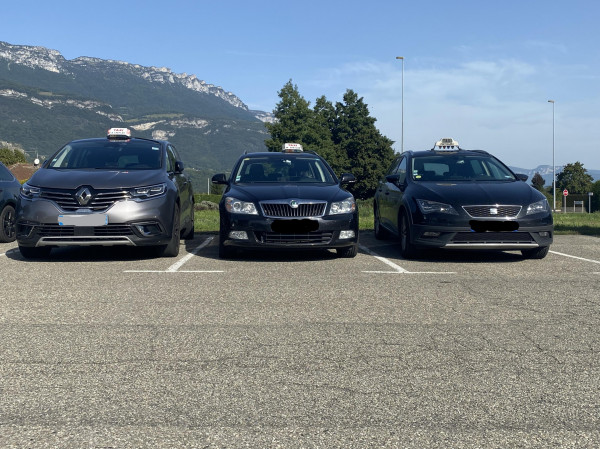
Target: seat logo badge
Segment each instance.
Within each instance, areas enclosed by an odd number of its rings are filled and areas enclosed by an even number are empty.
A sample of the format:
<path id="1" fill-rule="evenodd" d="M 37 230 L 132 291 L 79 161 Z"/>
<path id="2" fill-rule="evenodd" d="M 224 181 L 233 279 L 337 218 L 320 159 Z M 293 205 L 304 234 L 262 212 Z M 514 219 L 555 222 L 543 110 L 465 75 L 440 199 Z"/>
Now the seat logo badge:
<path id="1" fill-rule="evenodd" d="M 80 206 L 85 206 L 89 203 L 92 198 L 92 195 L 90 190 L 86 187 L 79 189 L 75 196 Z"/>
<path id="2" fill-rule="evenodd" d="M 290 203 L 291 208 L 296 209 L 299 207 L 298 201 L 294 200 L 291 200 Z"/>
<path id="3" fill-rule="evenodd" d="M 489 211 L 491 215 L 498 215 L 498 208 L 492 207 L 494 208 L 490 208 Z"/>

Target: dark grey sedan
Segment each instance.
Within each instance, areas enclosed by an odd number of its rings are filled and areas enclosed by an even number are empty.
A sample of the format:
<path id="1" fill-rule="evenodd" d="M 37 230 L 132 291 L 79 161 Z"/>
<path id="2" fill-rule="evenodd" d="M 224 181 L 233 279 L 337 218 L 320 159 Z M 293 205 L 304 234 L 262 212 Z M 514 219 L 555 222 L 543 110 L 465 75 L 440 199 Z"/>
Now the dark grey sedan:
<path id="1" fill-rule="evenodd" d="M 0 242 L 11 242 L 15 240 L 15 211 L 19 196 L 20 184 L 10 171 L 0 161 Z"/>
<path id="2" fill-rule="evenodd" d="M 17 239 L 22 255 L 27 258 L 46 257 L 53 247 L 64 246 L 122 245 L 155 247 L 159 256 L 175 257 L 179 254 L 180 238 L 194 238 L 194 214 L 192 185 L 183 172 L 183 164 L 174 146 L 167 141 L 132 138 L 128 129 L 118 128 L 109 130 L 108 137 L 72 141 L 58 151 L 22 186 L 17 211 Z"/>

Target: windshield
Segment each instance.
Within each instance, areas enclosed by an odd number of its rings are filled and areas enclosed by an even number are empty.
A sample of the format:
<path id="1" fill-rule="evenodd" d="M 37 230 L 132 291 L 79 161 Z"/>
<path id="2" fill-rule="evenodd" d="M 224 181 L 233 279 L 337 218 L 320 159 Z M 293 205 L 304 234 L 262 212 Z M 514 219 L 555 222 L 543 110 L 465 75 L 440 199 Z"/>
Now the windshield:
<path id="1" fill-rule="evenodd" d="M 151 141 L 123 141 L 95 140 L 93 141 L 85 141 L 73 142 L 65 146 L 53 157 L 48 166 L 50 168 L 73 169 L 151 170 L 159 169 L 161 165 L 161 153 L 159 144 Z"/>
<path id="2" fill-rule="evenodd" d="M 255 157 L 243 158 L 234 175 L 235 183 L 251 184 L 254 183 L 311 183 L 334 184 L 335 181 L 327 166 L 318 157 L 310 156 L 294 157 L 287 155 Z"/>
<path id="3" fill-rule="evenodd" d="M 414 181 L 509 181 L 514 181 L 516 178 L 509 169 L 496 159 L 488 155 L 469 155 L 453 153 L 448 155 L 439 154 L 435 154 L 424 156 L 415 156 L 412 160 L 410 173 Z"/>

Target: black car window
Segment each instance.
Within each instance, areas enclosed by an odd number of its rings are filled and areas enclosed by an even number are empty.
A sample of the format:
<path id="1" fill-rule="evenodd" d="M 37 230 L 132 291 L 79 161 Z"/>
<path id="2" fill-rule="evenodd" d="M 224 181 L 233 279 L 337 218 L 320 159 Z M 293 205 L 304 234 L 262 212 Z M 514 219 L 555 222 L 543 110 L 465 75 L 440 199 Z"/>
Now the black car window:
<path id="1" fill-rule="evenodd" d="M 175 149 L 170 144 L 167 148 L 167 163 L 166 168 L 167 172 L 174 172 L 175 170 L 176 161 L 178 160 L 177 157 Z"/>
<path id="2" fill-rule="evenodd" d="M 312 156 L 301 157 L 279 156 L 251 157 L 243 158 L 234 175 L 234 182 L 243 184 L 260 183 L 307 183 L 334 184 L 335 181 L 333 176 L 326 165 L 320 158 Z"/>
<path id="3" fill-rule="evenodd" d="M 67 145 L 54 155 L 47 168 L 76 169 L 148 170 L 161 168 L 160 144 L 150 141 L 123 141 L 95 140 L 93 141 L 85 141 L 73 142 Z"/>
<path id="4" fill-rule="evenodd" d="M 398 167 L 400 163 L 404 158 L 405 157 L 397 157 L 399 158 L 395 159 L 388 170 L 387 175 L 391 175 L 396 174 Z"/>
<path id="5" fill-rule="evenodd" d="M 406 179 L 407 165 L 407 158 L 403 157 L 400 162 L 397 169 L 395 174 L 399 175 L 398 176 L 398 183 L 400 184 L 404 183 Z"/>
<path id="6" fill-rule="evenodd" d="M 15 179 L 11 172 L 2 164 L 0 162 L 0 181 L 6 182 L 7 181 L 12 181 Z"/>
<path id="7" fill-rule="evenodd" d="M 516 179 L 509 169 L 493 157 L 486 155 L 469 155 L 455 153 L 448 155 L 442 155 L 438 154 L 423 156 L 417 156 L 412 159 L 411 176 L 414 181 L 511 181 Z"/>

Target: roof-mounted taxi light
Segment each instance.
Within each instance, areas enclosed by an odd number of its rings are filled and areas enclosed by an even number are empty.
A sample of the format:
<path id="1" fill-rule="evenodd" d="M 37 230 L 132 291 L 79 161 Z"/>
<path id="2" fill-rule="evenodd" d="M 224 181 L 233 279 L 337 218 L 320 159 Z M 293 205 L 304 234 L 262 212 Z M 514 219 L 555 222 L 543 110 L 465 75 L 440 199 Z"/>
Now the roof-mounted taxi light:
<path id="1" fill-rule="evenodd" d="M 289 153 L 296 153 L 303 152 L 303 148 L 301 144 L 297 143 L 284 143 L 282 147 L 282 152 Z"/>
<path id="2" fill-rule="evenodd" d="M 459 146 L 458 142 L 451 138 L 443 138 L 441 139 L 435 143 L 433 150 L 437 150 L 454 151 L 459 150 Z"/>
<path id="3" fill-rule="evenodd" d="M 107 135 L 108 139 L 115 140 L 127 140 L 131 138 L 131 130 L 127 128 L 110 128 L 107 133 Z"/>

